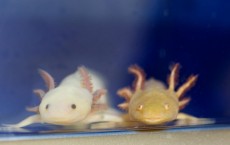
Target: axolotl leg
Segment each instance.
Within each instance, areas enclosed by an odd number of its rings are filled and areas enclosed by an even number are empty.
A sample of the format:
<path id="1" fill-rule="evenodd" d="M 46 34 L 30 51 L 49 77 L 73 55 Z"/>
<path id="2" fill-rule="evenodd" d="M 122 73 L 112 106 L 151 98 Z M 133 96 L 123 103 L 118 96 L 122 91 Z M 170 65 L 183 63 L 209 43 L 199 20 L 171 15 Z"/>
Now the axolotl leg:
<path id="1" fill-rule="evenodd" d="M 9 127 L 18 128 L 23 127 L 36 123 L 42 123 L 42 122 L 41 118 L 39 114 L 35 114 L 37 115 L 33 115 L 28 117 L 20 122 L 16 124 L 3 124 L 4 126 Z"/>
<path id="2" fill-rule="evenodd" d="M 211 124 L 215 123 L 215 119 L 205 118 L 198 118 L 188 114 L 183 113 L 179 113 L 177 117 L 176 124 L 178 126 L 193 125 L 209 124 Z"/>

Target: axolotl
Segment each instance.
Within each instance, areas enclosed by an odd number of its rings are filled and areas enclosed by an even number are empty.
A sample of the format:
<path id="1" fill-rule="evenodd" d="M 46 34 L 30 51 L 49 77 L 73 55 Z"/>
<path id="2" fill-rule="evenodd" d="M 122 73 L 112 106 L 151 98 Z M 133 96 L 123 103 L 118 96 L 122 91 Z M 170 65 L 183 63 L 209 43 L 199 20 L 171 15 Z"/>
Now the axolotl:
<path id="1" fill-rule="evenodd" d="M 176 90 L 175 89 L 177 82 L 178 73 L 179 67 L 178 63 L 173 66 L 171 70 L 171 74 L 169 75 L 168 80 L 169 87 L 167 89 L 162 82 L 152 78 L 146 81 L 145 78 L 145 74 L 143 70 L 139 66 L 135 65 L 130 66 L 128 70 L 130 73 L 134 74 L 136 79 L 133 84 L 133 88 L 127 87 L 118 90 L 117 94 L 122 97 L 127 101 L 118 105 L 118 107 L 124 110 L 128 111 L 128 116 L 129 120 L 139 122 L 150 125 L 158 125 L 167 123 L 174 120 L 182 118 L 183 119 L 187 117 L 192 119 L 196 117 L 179 112 L 190 102 L 190 98 L 186 97 L 183 98 L 184 94 L 194 85 L 199 75 L 191 75 L 185 83 Z"/>
<path id="2" fill-rule="evenodd" d="M 49 91 L 46 91 L 39 89 L 34 90 L 34 93 L 38 95 L 41 99 L 40 105 L 33 107 L 28 107 L 27 110 L 37 114 L 30 116 L 17 124 L 11 125 L 6 125 L 12 127 L 24 127 L 31 124 L 36 123 L 46 123 L 60 125 L 71 125 L 83 121 L 94 112 L 102 110 L 107 108 L 106 98 L 102 97 L 106 94 L 106 90 L 103 88 L 99 88 L 103 86 L 98 78 L 94 75 L 90 75 L 86 68 L 82 66 L 78 68 L 76 72 L 68 76 L 61 82 L 59 86 L 55 87 L 55 83 L 53 77 L 47 72 L 39 68 L 39 72 L 46 84 Z M 95 119 L 95 116 L 91 117 Z"/>

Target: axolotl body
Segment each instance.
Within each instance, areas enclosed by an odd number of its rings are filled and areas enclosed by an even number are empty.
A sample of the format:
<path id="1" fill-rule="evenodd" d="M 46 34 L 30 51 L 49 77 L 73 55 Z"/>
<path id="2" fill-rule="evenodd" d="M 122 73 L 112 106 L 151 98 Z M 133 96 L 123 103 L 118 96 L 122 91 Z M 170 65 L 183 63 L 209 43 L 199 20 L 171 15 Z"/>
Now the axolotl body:
<path id="1" fill-rule="evenodd" d="M 145 124 L 154 125 L 163 124 L 172 121 L 181 117 L 183 119 L 187 117 L 193 118 L 192 116 L 180 113 L 180 110 L 184 108 L 189 102 L 191 98 L 182 98 L 186 91 L 188 91 L 195 83 L 197 79 L 198 75 L 191 75 L 185 83 L 176 91 L 175 90 L 176 85 L 176 81 L 178 74 L 179 64 L 175 64 L 172 68 L 171 73 L 168 79 L 169 86 L 167 89 L 163 83 L 153 78 L 146 81 L 145 78 L 145 74 L 143 70 L 139 66 L 135 65 L 128 68 L 129 72 L 135 75 L 136 79 L 133 84 L 133 88 L 132 89 L 128 87 L 118 90 L 118 95 L 126 99 L 125 102 L 118 105 L 121 109 L 128 111 L 128 116 L 129 120 L 133 121 L 137 121 Z"/>
<path id="2" fill-rule="evenodd" d="M 106 94 L 106 90 L 101 87 L 104 87 L 101 81 L 94 75 L 90 75 L 88 71 L 87 71 L 85 67 L 79 67 L 76 72 L 68 76 L 61 82 L 59 86 L 55 87 L 54 79 L 50 74 L 45 71 L 40 69 L 39 72 L 42 77 L 47 85 L 48 90 L 46 93 L 44 90 L 38 89 L 34 90 L 34 93 L 38 95 L 41 99 L 40 105 L 33 107 L 28 107 L 27 110 L 37 114 L 30 116 L 17 124 L 13 125 L 7 125 L 13 127 L 23 127 L 35 123 L 47 123 L 59 125 L 71 125 L 83 121 L 93 113 L 107 108 L 107 101 L 105 97 L 101 97 Z"/>

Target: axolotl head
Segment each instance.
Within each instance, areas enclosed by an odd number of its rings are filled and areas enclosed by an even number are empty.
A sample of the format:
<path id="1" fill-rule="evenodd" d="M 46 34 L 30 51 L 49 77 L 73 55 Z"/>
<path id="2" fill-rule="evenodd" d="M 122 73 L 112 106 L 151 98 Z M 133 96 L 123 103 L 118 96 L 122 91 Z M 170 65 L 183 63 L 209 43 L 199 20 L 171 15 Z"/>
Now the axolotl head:
<path id="1" fill-rule="evenodd" d="M 173 120 L 177 117 L 178 111 L 178 101 L 173 97 L 167 95 L 171 95 L 160 92 L 147 92 L 149 93 L 143 92 L 139 92 L 134 95 L 129 105 L 129 114 L 132 119 L 136 121 L 144 123 L 144 124 L 155 125 L 163 124 Z"/>
<path id="2" fill-rule="evenodd" d="M 88 115 L 91 110 L 92 99 L 92 95 L 88 90 L 74 87 L 75 88 L 69 87 L 57 87 L 57 88 L 50 90 L 44 97 L 39 107 L 39 110 L 42 121 L 53 124 L 62 125 L 68 125 L 82 120 Z"/>

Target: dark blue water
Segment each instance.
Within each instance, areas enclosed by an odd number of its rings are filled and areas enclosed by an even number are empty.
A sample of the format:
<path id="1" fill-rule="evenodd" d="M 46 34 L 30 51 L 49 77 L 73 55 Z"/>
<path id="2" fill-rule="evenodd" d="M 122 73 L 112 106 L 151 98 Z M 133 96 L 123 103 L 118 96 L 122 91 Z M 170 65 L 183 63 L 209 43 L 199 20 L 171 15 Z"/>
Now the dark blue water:
<path id="1" fill-rule="evenodd" d="M 16 123 L 31 114 L 25 111 L 26 106 L 38 104 L 39 99 L 34 96 L 32 92 L 33 88 L 44 88 L 44 85 L 37 72 L 37 68 L 42 68 L 51 73 L 58 83 L 67 75 L 75 71 L 79 65 L 84 65 L 99 72 L 104 75 L 108 82 L 108 88 L 111 94 L 111 100 L 114 107 L 123 100 L 116 95 L 116 90 L 124 86 L 131 84 L 133 77 L 127 73 L 127 67 L 132 64 L 138 64 L 144 68 L 148 77 L 154 76 L 156 78 L 165 81 L 169 72 L 169 66 L 178 61 L 182 67 L 180 75 L 180 85 L 191 74 L 199 74 L 199 79 L 196 85 L 188 94 L 192 99 L 191 103 L 183 111 L 189 113 L 195 116 L 209 118 L 230 119 L 230 22 L 229 16 L 230 12 L 230 2 L 226 0 L 157 0 L 153 1 L 129 0 L 125 1 L 121 0 L 114 1 L 108 0 L 95 1 L 91 0 L 79 0 L 75 1 L 69 0 L 64 1 L 58 0 L 22 1 L 2 0 L 0 3 L 0 123 Z"/>

